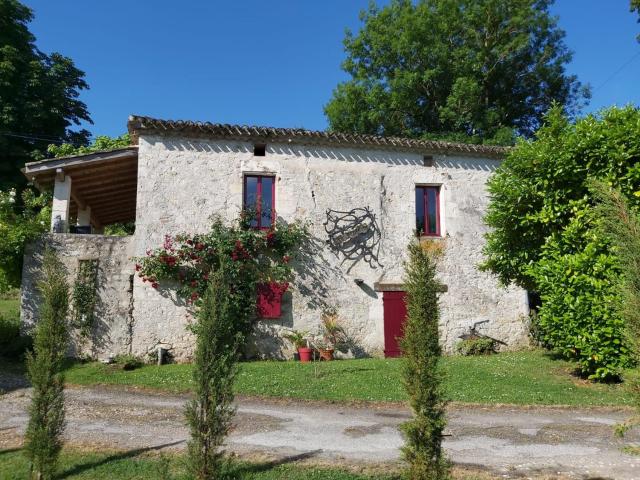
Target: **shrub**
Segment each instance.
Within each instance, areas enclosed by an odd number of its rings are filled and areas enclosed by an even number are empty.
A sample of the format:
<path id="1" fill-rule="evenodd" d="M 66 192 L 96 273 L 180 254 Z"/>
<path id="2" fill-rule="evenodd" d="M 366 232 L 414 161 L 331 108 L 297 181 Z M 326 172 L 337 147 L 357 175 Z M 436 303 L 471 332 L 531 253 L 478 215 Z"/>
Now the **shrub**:
<path id="1" fill-rule="evenodd" d="M 545 345 L 565 357 L 577 361 L 580 373 L 592 379 L 601 380 L 613 380 L 618 377 L 621 369 L 629 364 L 628 350 L 624 341 L 624 322 L 618 312 L 620 297 L 618 286 L 619 268 L 616 258 L 610 253 L 607 242 L 592 229 L 587 235 L 583 233 L 584 227 L 582 218 L 576 218 L 562 234 L 554 237 L 545 248 L 542 258 L 531 271 L 539 286 L 542 305 L 538 313 L 537 326 Z"/>
<path id="2" fill-rule="evenodd" d="M 63 364 L 67 349 L 68 333 L 67 322 L 69 286 L 66 281 L 66 273 L 63 265 L 52 251 L 48 250 L 44 254 L 42 269 L 42 278 L 39 284 L 42 301 L 39 312 L 39 319 L 34 331 L 34 351 L 27 356 L 27 370 L 29 379 L 33 387 L 32 401 L 29 410 L 29 420 L 26 431 L 24 451 L 31 463 L 32 479 L 49 480 L 53 478 L 62 443 L 62 435 L 65 423 Z"/>
<path id="3" fill-rule="evenodd" d="M 488 338 L 481 337 L 477 338 L 472 338 L 459 341 L 456 346 L 456 351 L 460 354 L 465 356 L 486 355 L 495 353 L 496 342 L 492 339 Z"/>
<path id="4" fill-rule="evenodd" d="M 438 293 L 442 287 L 436 279 L 436 259 L 427 245 L 412 244 L 409 248 L 409 260 L 406 265 L 407 317 L 401 342 L 401 346 L 404 354 L 403 375 L 405 385 L 414 417 L 402 426 L 406 441 L 402 454 L 408 463 L 407 477 L 416 480 L 439 480 L 448 479 L 450 466 L 442 447 L 442 436 L 446 423 L 446 403 L 443 390 L 443 374 L 439 364 L 441 353 L 439 342 L 438 322 L 439 318 Z"/>
<path id="5" fill-rule="evenodd" d="M 20 334 L 20 319 L 19 314 L 4 316 L 0 313 L 0 356 L 10 359 L 18 359 L 27 351 L 31 348 L 32 340 L 30 336 Z"/>
<path id="6" fill-rule="evenodd" d="M 0 191 L 0 292 L 12 288 L 20 287 L 24 250 L 25 246 L 30 242 L 36 239 L 48 230 L 51 215 L 50 202 L 52 197 L 48 194 L 38 194 L 33 190 L 27 187 L 18 198 L 15 190 L 6 191 Z"/>
<path id="7" fill-rule="evenodd" d="M 121 354 L 114 357 L 114 363 L 118 366 L 123 370 L 134 370 L 143 366 L 144 362 L 139 358 L 134 355 L 130 354 Z"/>
<path id="8" fill-rule="evenodd" d="M 595 203 L 589 190 L 590 179 L 599 179 L 620 189 L 634 210 L 640 206 L 640 143 L 640 107 L 608 108 L 597 115 L 590 115 L 572 124 L 558 107 L 546 114 L 545 123 L 532 141 L 520 141 L 510 153 L 489 182 L 490 201 L 486 221 L 491 228 L 484 251 L 486 259 L 483 267 L 498 275 L 503 283 L 513 283 L 540 294 L 542 302 L 536 327 L 543 343 L 562 355 L 577 360 L 580 372 L 593 379 L 614 379 L 629 361 L 628 350 L 623 332 L 624 323 L 620 316 L 618 306 L 620 299 L 618 284 L 620 269 L 605 237 L 594 231 L 593 207 Z"/>

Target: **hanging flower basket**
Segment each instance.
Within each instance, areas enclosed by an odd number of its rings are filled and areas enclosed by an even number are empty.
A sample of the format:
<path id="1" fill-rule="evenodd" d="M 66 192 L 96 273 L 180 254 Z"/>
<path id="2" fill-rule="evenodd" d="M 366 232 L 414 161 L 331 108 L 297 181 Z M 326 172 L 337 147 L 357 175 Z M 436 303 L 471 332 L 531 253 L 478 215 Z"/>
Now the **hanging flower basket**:
<path id="1" fill-rule="evenodd" d="M 281 309 L 282 297 L 290 285 L 286 282 L 269 282 L 269 283 L 258 284 L 257 291 L 258 295 L 257 302 L 257 313 L 259 318 L 270 319 L 281 318 Z"/>

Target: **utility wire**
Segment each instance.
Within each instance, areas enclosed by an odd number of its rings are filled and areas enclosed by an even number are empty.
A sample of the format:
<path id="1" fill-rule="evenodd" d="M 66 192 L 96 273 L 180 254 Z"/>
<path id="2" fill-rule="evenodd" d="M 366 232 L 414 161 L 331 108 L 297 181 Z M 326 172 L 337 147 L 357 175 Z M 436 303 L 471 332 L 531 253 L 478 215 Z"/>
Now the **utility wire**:
<path id="1" fill-rule="evenodd" d="M 638 57 L 640 56 L 640 51 L 638 51 L 628 60 L 620 67 L 614 72 L 603 82 L 596 88 L 595 87 L 594 92 L 598 91 L 600 89 L 611 80 L 619 73 L 630 64 Z"/>

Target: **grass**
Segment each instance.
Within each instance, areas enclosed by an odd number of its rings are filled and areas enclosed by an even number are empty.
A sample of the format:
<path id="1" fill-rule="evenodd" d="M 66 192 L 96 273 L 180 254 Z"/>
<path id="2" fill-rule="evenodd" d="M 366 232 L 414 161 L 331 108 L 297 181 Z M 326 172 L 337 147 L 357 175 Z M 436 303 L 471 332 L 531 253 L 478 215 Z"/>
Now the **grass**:
<path id="1" fill-rule="evenodd" d="M 4 317 L 8 317 L 15 318 L 19 317 L 19 299 L 16 293 L 8 296 L 0 296 L 0 316 Z"/>
<path id="2" fill-rule="evenodd" d="M 611 405 L 632 405 L 632 397 L 624 384 L 596 384 L 578 379 L 571 374 L 573 363 L 555 359 L 541 351 L 528 351 L 479 357 L 447 357 L 442 361 L 447 375 L 446 388 L 451 401 L 487 404 L 601 406 Z M 401 379 L 401 359 L 360 359 L 306 364 L 295 362 L 262 361 L 242 363 L 236 383 L 236 393 L 242 395 L 279 397 L 314 400 L 343 401 L 371 401 L 376 402 L 405 401 L 406 397 Z M 177 393 L 189 391 L 191 384 L 191 366 L 174 364 L 159 367 L 150 365 L 131 371 L 125 371 L 99 363 L 71 364 L 66 373 L 68 383 L 82 385 L 106 384 L 143 387 Z"/>
<path id="3" fill-rule="evenodd" d="M 177 454 L 164 454 L 150 453 L 146 450 L 137 450 L 125 452 L 85 452 L 65 448 L 60 458 L 56 480 L 186 480 L 185 456 Z M 294 458 L 284 461 L 253 463 L 235 461 L 228 466 L 228 479 L 248 480 L 399 480 L 398 473 L 363 472 L 357 473 L 337 468 L 317 467 L 296 463 Z M 0 450 L 0 478 L 4 480 L 22 480 L 29 477 L 29 464 L 19 448 L 9 450 Z M 483 473 L 475 474 L 456 469 L 453 476 L 454 480 L 485 480 L 496 478 Z"/>
<path id="4" fill-rule="evenodd" d="M 175 480 L 188 478 L 186 474 L 183 456 L 174 454 L 160 455 L 152 455 L 137 451 L 117 453 L 85 453 L 77 451 L 65 451 L 61 457 L 56 479 L 79 480 L 83 479 L 100 480 Z M 382 480 L 395 478 L 387 475 L 362 475 L 336 469 L 305 467 L 293 464 L 261 463 L 232 463 L 229 468 L 229 478 L 260 480 L 278 480 L 282 479 L 301 480 Z M 29 464 L 20 450 L 0 451 L 0 477 L 4 480 L 22 480 L 29 477 Z"/>

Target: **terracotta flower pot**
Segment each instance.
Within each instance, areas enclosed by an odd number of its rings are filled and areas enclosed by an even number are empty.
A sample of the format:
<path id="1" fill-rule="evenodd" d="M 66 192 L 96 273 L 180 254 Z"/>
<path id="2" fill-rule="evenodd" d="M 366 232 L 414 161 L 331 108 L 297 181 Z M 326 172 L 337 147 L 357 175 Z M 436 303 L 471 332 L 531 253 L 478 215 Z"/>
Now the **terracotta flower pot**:
<path id="1" fill-rule="evenodd" d="M 330 361 L 334 359 L 334 351 L 333 347 L 328 349 L 319 349 L 320 358 L 321 360 Z"/>
<path id="2" fill-rule="evenodd" d="M 299 348 L 298 349 L 298 353 L 300 362 L 310 362 L 312 357 L 312 349 L 310 348 L 305 347 L 301 347 Z"/>

